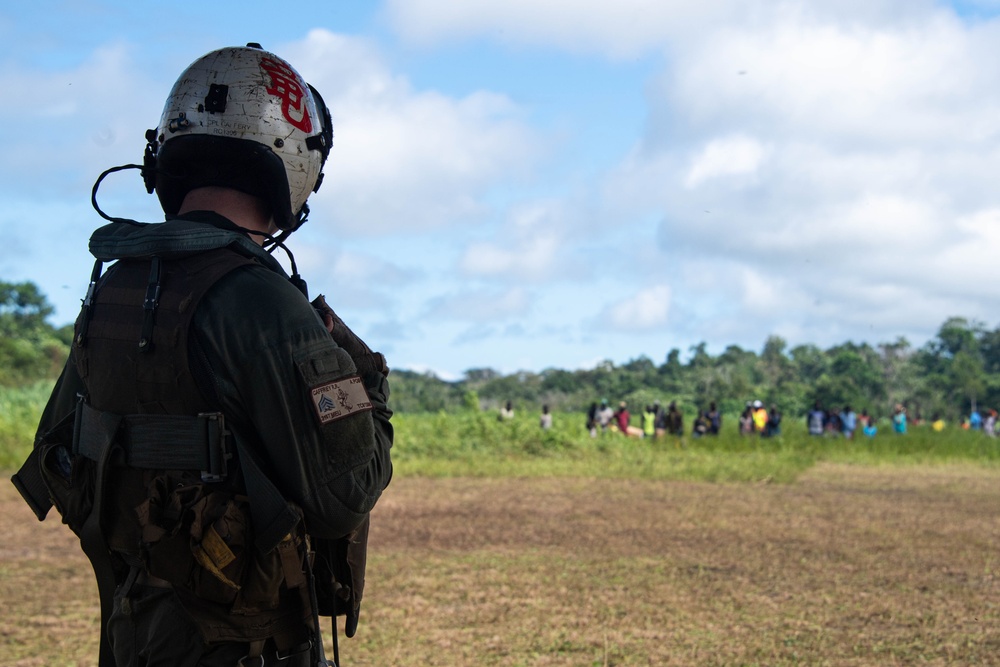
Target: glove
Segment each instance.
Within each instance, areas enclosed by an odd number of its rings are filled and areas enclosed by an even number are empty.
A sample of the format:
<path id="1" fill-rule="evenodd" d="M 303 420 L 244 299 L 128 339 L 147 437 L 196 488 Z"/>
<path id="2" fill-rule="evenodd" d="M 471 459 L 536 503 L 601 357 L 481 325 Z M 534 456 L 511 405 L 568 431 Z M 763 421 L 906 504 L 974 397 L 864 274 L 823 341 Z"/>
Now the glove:
<path id="1" fill-rule="evenodd" d="M 324 295 L 320 294 L 310 303 L 323 321 L 335 342 L 351 356 L 360 372 L 375 371 L 384 376 L 388 376 L 389 370 L 385 358 L 381 353 L 374 352 L 352 331 L 326 302 Z"/>

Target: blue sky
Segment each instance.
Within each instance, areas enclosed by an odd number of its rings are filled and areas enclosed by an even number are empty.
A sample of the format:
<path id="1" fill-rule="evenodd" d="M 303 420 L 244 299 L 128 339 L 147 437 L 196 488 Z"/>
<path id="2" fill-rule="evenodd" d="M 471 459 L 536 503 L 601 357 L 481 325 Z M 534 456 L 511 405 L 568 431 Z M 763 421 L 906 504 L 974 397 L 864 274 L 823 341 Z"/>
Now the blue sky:
<path id="1" fill-rule="evenodd" d="M 73 321 L 90 272 L 87 237 L 102 222 L 90 207 L 90 188 L 102 169 L 140 160 L 145 129 L 155 125 L 172 82 L 189 63 L 212 48 L 255 41 L 286 58 L 322 92 L 334 116 L 335 146 L 309 224 L 288 243 L 305 277 L 372 346 L 385 352 L 391 365 L 458 379 L 466 369 L 529 370 L 590 368 L 605 358 L 621 364 L 644 353 L 659 364 L 673 347 L 686 351 L 703 340 L 715 354 L 731 343 L 759 351 L 771 333 L 798 343 L 885 342 L 902 335 L 919 346 L 952 314 L 998 325 L 1000 264 L 1000 2 L 908 0 L 702 0 L 621 0 L 615 3 L 561 0 L 388 0 L 382 3 L 298 1 L 278 16 L 272 3 L 34 2 L 0 9 L 0 118 L 5 148 L 0 154 L 0 280 L 37 282 L 57 308 L 56 324 Z M 102 185 L 100 202 L 111 215 L 155 222 L 161 215 L 135 172 L 123 172 Z"/>

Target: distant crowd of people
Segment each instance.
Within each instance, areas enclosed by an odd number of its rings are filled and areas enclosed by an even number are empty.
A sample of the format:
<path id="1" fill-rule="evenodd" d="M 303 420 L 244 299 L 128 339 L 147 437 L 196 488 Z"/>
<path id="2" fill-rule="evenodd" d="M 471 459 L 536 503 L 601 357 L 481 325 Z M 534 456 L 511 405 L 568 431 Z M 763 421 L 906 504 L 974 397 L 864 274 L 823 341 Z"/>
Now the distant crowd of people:
<path id="1" fill-rule="evenodd" d="M 806 416 L 807 427 L 810 435 L 840 435 L 851 439 L 859 429 L 869 439 L 878 433 L 877 419 L 864 410 L 860 414 L 856 414 L 848 404 L 841 409 L 824 410 L 817 400 Z M 918 413 L 911 418 L 905 406 L 897 403 L 890 418 L 890 425 L 893 433 L 901 435 L 906 434 L 910 426 L 921 426 L 927 423 L 934 432 L 941 432 L 947 428 L 947 423 L 940 414 L 934 414 L 928 423 Z M 981 431 L 990 437 L 996 437 L 998 412 L 992 409 L 985 410 L 985 415 L 974 408 L 969 416 L 962 420 L 961 425 L 963 429 Z"/>
<path id="2" fill-rule="evenodd" d="M 676 402 L 672 400 L 665 409 L 659 401 L 646 405 L 639 415 L 638 426 L 633 424 L 633 416 L 626 401 L 620 401 L 616 410 L 612 408 L 606 398 L 591 404 L 587 412 L 586 427 L 592 438 L 601 433 L 612 432 L 639 438 L 659 438 L 667 435 L 680 436 L 685 435 L 684 416 Z M 849 404 L 839 408 L 824 409 L 820 401 L 816 401 L 806 415 L 806 425 L 809 434 L 815 436 L 836 436 L 851 439 L 859 432 L 871 439 L 878 434 L 877 418 L 869 414 L 867 408 L 857 414 Z M 768 409 L 760 400 L 747 401 L 738 419 L 739 435 L 757 435 L 763 437 L 780 436 L 783 415 L 773 403 Z M 712 401 L 707 409 L 697 411 L 690 433 L 694 437 L 719 434 L 722 427 L 722 414 Z M 997 437 L 998 411 L 991 409 L 980 412 L 974 408 L 961 424 L 962 429 L 981 431 L 991 437 Z M 889 421 L 893 434 L 907 434 L 908 427 L 923 425 L 924 421 L 918 413 L 911 420 L 903 404 L 896 404 Z M 539 424 L 542 429 L 552 429 L 553 416 L 547 403 L 542 408 Z M 498 418 L 501 422 L 514 418 L 514 409 L 511 400 L 500 407 Z M 941 415 L 935 414 L 928 423 L 933 430 L 939 432 L 948 427 Z"/>
<path id="3" fill-rule="evenodd" d="M 820 401 L 815 401 L 813 408 L 806 414 L 806 423 L 809 434 L 814 436 L 831 435 L 840 435 L 849 439 L 854 437 L 855 433 L 859 427 L 866 436 L 873 437 L 877 434 L 877 426 L 875 420 L 864 409 L 860 415 L 854 412 L 850 405 L 846 405 L 841 409 L 824 410 Z M 898 405 L 893 417 L 893 428 L 898 433 L 906 433 L 906 413 L 902 406 Z"/>
<path id="4" fill-rule="evenodd" d="M 620 402 L 617 409 L 612 409 L 607 400 L 603 398 L 600 403 L 592 403 L 587 413 L 586 427 L 592 437 L 596 437 L 600 433 L 611 431 L 634 437 L 644 437 L 655 438 L 670 435 L 679 436 L 684 434 L 684 417 L 676 402 L 671 401 L 665 409 L 659 401 L 646 405 L 640 415 L 640 426 L 632 425 L 632 415 L 625 400 Z M 707 410 L 700 411 L 693 422 L 692 435 L 699 437 L 703 435 L 716 435 L 721 431 L 722 415 L 713 401 Z"/>

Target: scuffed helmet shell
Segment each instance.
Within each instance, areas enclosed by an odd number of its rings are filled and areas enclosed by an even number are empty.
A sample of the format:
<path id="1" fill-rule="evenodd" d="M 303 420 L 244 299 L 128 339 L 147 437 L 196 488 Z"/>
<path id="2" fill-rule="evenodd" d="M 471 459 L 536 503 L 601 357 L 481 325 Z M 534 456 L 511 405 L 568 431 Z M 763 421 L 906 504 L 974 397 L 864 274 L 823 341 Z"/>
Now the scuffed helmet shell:
<path id="1" fill-rule="evenodd" d="M 170 91 L 157 130 L 160 155 L 169 162 L 172 141 L 181 137 L 208 137 L 249 142 L 265 147 L 280 159 L 281 169 L 265 177 L 284 179 L 288 197 L 276 196 L 270 202 L 276 223 L 282 228 L 291 227 L 309 196 L 318 185 L 327 149 L 324 140 L 316 144 L 316 137 L 324 135 L 325 113 L 319 109 L 308 85 L 289 63 L 272 53 L 253 47 L 226 47 L 209 53 L 192 63 L 180 76 Z M 183 193 L 158 191 L 171 187 L 158 181 L 157 189 L 165 209 Z"/>

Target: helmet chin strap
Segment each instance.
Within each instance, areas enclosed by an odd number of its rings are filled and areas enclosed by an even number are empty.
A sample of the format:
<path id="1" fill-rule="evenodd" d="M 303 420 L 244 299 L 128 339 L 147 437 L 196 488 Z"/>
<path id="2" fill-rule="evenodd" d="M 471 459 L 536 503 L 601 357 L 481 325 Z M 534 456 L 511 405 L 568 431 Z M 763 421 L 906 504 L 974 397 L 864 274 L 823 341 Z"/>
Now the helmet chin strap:
<path id="1" fill-rule="evenodd" d="M 293 255 L 284 243 L 293 232 L 297 230 L 306 222 L 309 212 L 308 206 L 304 203 L 293 228 L 283 230 L 276 236 L 259 232 L 250 232 L 264 237 L 263 248 L 272 255 L 276 249 L 280 247 L 289 259 L 292 274 L 289 280 L 308 300 L 308 289 L 305 281 L 298 272 Z"/>

